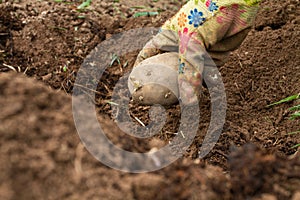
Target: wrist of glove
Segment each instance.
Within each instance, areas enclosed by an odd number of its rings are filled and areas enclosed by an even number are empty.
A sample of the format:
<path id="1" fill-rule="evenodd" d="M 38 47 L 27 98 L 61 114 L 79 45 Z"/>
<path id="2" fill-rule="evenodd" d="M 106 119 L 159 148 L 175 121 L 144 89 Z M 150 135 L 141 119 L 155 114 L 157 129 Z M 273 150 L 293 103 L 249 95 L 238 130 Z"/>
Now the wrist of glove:
<path id="1" fill-rule="evenodd" d="M 152 38 L 144 47 L 140 52 L 137 57 L 134 67 L 135 67 L 141 62 L 149 58 L 162 53 L 167 52 L 178 52 L 178 36 L 174 31 L 164 30 L 163 30 Z"/>

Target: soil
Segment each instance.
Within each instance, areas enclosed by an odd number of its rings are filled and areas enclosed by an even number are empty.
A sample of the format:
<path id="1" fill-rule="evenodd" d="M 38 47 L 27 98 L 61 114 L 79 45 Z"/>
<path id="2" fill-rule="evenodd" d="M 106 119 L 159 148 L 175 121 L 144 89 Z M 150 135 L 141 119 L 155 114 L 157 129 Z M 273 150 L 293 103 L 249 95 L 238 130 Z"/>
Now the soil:
<path id="1" fill-rule="evenodd" d="M 300 142 L 300 134 L 287 134 L 300 129 L 300 120 L 288 120 L 291 113 L 288 109 L 298 102 L 293 102 L 271 107 L 266 106 L 288 96 L 299 93 L 300 61 L 300 33 L 299 0 L 278 1 L 264 0 L 252 30 L 240 48 L 231 53 L 229 60 L 220 70 L 225 85 L 228 105 L 225 124 L 220 138 L 211 152 L 202 159 L 198 159 L 199 150 L 210 121 L 210 100 L 208 91 L 204 88 L 200 108 L 202 115 L 196 138 L 183 157 L 164 169 L 154 172 L 142 174 L 132 174 L 113 170 L 100 163 L 85 149 L 78 136 L 72 115 L 71 96 L 77 73 L 87 55 L 99 44 L 117 34 L 131 29 L 149 27 L 158 27 L 179 9 L 183 2 L 162 0 L 158 1 L 145 0 L 141 1 L 124 0 L 116 1 L 103 0 L 93 1 L 91 6 L 80 12 L 76 9 L 82 1 L 12 1 L 2 0 L 0 4 L 0 121 L 0 199 L 267 199 L 300 199 L 300 163 L 299 148 L 291 148 Z M 137 50 L 122 56 L 105 71 L 98 85 L 95 102 L 99 120 L 104 131 L 114 144 L 128 151 L 145 152 L 169 142 L 174 136 L 180 123 L 180 107 L 176 105 L 167 108 L 167 122 L 158 136 L 147 140 L 128 138 L 115 124 L 111 105 L 106 102 L 111 100 L 114 86 L 123 75 L 130 71 L 137 55 Z M 130 103 L 130 114 L 147 124 L 151 122 L 148 115 L 149 107 L 141 107 Z M 133 17 L 137 11 L 161 11 L 158 16 Z"/>

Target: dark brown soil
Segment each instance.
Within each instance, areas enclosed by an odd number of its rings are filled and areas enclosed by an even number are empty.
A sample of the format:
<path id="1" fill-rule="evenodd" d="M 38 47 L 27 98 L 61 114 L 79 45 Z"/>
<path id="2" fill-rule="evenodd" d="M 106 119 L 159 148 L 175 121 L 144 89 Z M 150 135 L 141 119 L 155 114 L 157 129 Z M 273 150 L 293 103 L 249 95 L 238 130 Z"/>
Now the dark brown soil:
<path id="1" fill-rule="evenodd" d="M 195 140 L 182 159 L 159 171 L 146 174 L 132 174 L 120 172 L 104 166 L 88 153 L 82 144 L 76 132 L 72 114 L 71 95 L 77 73 L 86 56 L 100 43 L 117 33 L 140 27 L 158 27 L 178 10 L 181 3 L 177 1 L 135 1 L 94 1 L 89 9 L 80 13 L 75 9 L 81 2 L 76 0 L 58 4 L 53 1 L 21 1 L 14 3 L 3 1 L 0 5 L 0 109 L 0 199 L 271 199 L 300 199 L 300 159 L 298 149 L 292 147 L 300 142 L 300 134 L 289 135 L 289 133 L 300 129 L 299 120 L 290 120 L 288 108 L 296 104 L 295 102 L 280 105 L 273 107 L 265 107 L 269 104 L 291 95 L 299 93 L 300 61 L 300 52 L 299 41 L 300 31 L 299 0 L 275 1 L 267 0 L 263 2 L 254 27 L 241 47 L 231 54 L 229 61 L 220 69 L 226 89 L 228 107 L 226 121 L 221 137 L 212 151 L 202 160 L 197 159 L 199 150 L 210 120 L 210 101 L 208 91 L 204 90 L 200 107 L 202 114 L 200 126 Z M 180 106 L 174 106 L 167 109 L 169 114 L 166 124 L 158 137 L 144 141 L 132 138 L 125 140 L 124 135 L 113 122 L 111 107 L 106 102 L 111 99 L 113 89 L 119 78 L 131 69 L 138 51 L 120 57 L 121 65 L 129 64 L 124 68 L 116 63 L 107 69 L 99 83 L 96 106 L 101 124 L 111 140 L 121 148 L 137 152 L 144 152 L 168 142 L 176 131 L 180 122 Z M 148 112 L 149 108 L 130 105 L 132 114 L 147 124 L 149 120 Z M 163 11 L 159 16 L 134 18 L 133 13 L 149 9 Z M 147 7 L 129 9 L 137 5 Z"/>

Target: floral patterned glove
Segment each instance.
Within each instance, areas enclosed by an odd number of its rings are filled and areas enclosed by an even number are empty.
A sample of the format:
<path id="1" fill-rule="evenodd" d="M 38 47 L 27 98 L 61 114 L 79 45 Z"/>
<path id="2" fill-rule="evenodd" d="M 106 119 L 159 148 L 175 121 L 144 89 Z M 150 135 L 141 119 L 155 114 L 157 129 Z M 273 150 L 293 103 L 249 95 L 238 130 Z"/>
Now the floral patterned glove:
<path id="1" fill-rule="evenodd" d="M 229 53 L 239 47 L 246 36 L 251 27 L 258 9 L 258 4 L 260 0 L 190 0 L 181 8 L 179 12 L 162 26 L 162 31 L 155 36 L 143 49 L 140 53 L 137 59 L 136 64 L 147 58 L 155 55 L 164 51 L 177 51 L 179 55 L 178 81 L 180 90 L 180 98 L 187 104 L 197 101 L 195 97 L 199 92 L 202 81 L 203 72 L 210 66 L 220 66 L 225 63 Z M 210 58 L 215 62 L 213 63 Z"/>

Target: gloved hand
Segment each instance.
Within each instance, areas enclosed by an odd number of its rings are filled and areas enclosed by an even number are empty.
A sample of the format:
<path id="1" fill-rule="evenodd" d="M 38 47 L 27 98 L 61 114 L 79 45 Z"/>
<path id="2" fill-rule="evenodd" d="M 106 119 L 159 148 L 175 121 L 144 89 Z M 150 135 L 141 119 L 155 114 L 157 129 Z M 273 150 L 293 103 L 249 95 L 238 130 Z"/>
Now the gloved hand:
<path id="1" fill-rule="evenodd" d="M 212 77 L 215 77 L 211 74 L 217 71 L 212 67 L 224 65 L 230 52 L 238 48 L 247 35 L 254 20 L 258 7 L 259 0 L 191 0 L 183 6 L 178 13 L 163 25 L 160 32 L 151 39 L 140 52 L 133 67 L 137 67 L 143 60 L 165 52 L 178 52 L 178 56 L 179 64 L 177 69 L 178 73 L 178 80 L 174 80 L 174 84 L 178 84 L 179 98 L 186 104 L 195 102 L 200 92 L 200 88 L 202 83 L 203 75 L 208 74 Z M 164 86 L 154 84 L 150 87 L 146 85 L 141 85 L 136 92 L 133 93 L 133 98 L 139 101 L 140 104 L 152 104 L 159 103 L 159 99 L 165 95 L 155 91 L 167 91 L 160 89 Z M 169 105 L 175 103 L 173 98 L 166 102 L 165 105 Z M 168 74 L 164 73 L 160 76 L 168 77 Z M 139 98 L 141 93 L 144 98 Z M 210 81 L 215 81 L 210 77 Z"/>

